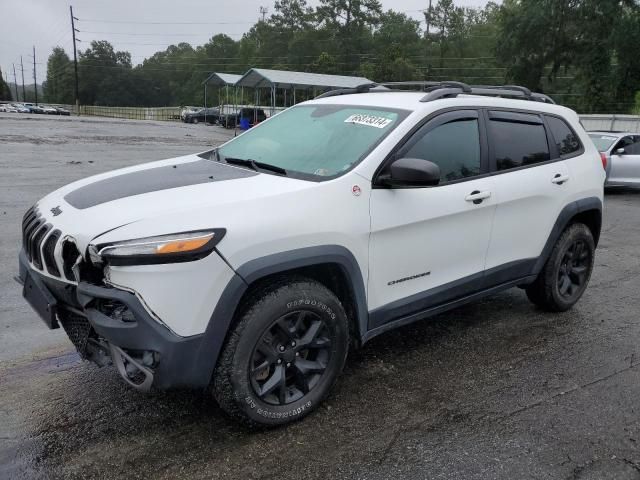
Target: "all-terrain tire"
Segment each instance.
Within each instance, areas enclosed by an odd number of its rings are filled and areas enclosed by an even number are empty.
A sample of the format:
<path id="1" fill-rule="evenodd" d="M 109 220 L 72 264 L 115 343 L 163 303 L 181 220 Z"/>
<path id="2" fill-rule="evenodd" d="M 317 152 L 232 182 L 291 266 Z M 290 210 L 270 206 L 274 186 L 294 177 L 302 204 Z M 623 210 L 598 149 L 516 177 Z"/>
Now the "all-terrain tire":
<path id="1" fill-rule="evenodd" d="M 580 299 L 587 287 L 594 266 L 595 243 L 591 232 L 587 226 L 581 223 L 575 223 L 567 227 L 555 244 L 549 258 L 535 281 L 525 289 L 530 301 L 544 310 L 555 312 L 560 312 L 568 310 Z"/>
<path id="2" fill-rule="evenodd" d="M 304 277 L 289 277 L 276 280 L 257 288 L 249 297 L 229 333 L 213 375 L 212 390 L 220 406 L 231 416 L 250 426 L 278 426 L 301 419 L 315 409 L 326 397 L 342 370 L 348 353 L 349 333 L 347 316 L 338 298 L 321 283 Z M 276 381 L 277 387 L 269 392 Z"/>

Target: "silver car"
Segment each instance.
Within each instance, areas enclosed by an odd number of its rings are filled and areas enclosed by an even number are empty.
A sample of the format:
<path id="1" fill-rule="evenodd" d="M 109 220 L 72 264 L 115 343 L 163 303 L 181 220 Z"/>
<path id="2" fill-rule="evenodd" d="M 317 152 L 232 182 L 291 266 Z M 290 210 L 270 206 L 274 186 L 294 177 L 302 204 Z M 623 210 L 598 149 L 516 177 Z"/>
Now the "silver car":
<path id="1" fill-rule="evenodd" d="M 603 161 L 606 161 L 606 175 L 605 187 L 623 186 L 640 186 L 640 134 L 628 132 L 593 131 L 588 133 L 596 147 L 603 155 Z"/>

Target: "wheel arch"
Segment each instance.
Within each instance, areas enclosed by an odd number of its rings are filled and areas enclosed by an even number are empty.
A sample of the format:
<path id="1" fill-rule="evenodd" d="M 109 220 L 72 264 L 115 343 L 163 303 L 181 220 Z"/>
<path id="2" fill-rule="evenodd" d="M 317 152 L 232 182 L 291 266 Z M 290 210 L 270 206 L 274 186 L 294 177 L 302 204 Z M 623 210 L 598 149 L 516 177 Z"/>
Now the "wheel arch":
<path id="1" fill-rule="evenodd" d="M 602 220 L 602 201 L 597 197 L 589 197 L 572 202 L 564 207 L 558 216 L 546 243 L 539 258 L 534 267 L 534 274 L 539 274 L 547 261 L 555 244 L 562 233 L 569 225 L 577 222 L 584 223 L 591 231 L 596 247 L 598 244 L 601 230 Z"/>
<path id="2" fill-rule="evenodd" d="M 252 260 L 239 267 L 223 292 L 215 307 L 206 330 L 203 335 L 196 365 L 200 386 L 206 386 L 211 378 L 220 353 L 238 311 L 243 301 L 255 287 L 273 278 L 288 274 L 303 275 L 320 282 L 335 294 L 343 304 L 349 318 L 352 337 L 359 343 L 366 332 L 368 316 L 364 278 L 354 255 L 344 247 L 336 245 L 327 245 L 299 249 L 270 255 Z"/>

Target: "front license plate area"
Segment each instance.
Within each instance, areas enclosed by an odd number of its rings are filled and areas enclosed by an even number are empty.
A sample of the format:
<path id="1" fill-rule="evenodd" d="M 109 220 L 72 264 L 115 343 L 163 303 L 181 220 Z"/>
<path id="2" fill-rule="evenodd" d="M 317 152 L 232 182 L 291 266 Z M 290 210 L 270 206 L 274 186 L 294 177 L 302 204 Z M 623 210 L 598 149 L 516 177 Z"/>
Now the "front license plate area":
<path id="1" fill-rule="evenodd" d="M 56 312 L 57 304 L 56 300 L 44 284 L 37 277 L 33 277 L 30 273 L 26 273 L 26 276 L 23 289 L 23 296 L 33 309 L 37 312 L 48 328 L 53 329 L 60 328 L 56 318 Z"/>

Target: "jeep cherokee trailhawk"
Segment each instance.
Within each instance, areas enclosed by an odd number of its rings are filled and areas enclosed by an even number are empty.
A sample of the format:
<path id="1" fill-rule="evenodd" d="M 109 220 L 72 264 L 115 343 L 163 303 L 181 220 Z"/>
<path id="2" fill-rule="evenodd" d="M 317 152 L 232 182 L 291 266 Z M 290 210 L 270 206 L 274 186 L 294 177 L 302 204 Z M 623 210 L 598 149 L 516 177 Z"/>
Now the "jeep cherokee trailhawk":
<path id="1" fill-rule="evenodd" d="M 459 83 L 420 84 L 423 91 L 394 91 L 378 84 L 334 91 L 285 111 L 212 151 L 131 167 L 73 183 L 43 198 L 24 215 L 20 273 L 24 296 L 50 329 L 62 326 L 82 357 L 101 365 L 113 364 L 125 381 L 136 388 L 209 387 L 224 410 L 249 424 L 276 425 L 299 419 L 317 407 L 330 390 L 343 367 L 349 347 L 355 347 L 388 330 L 514 286 L 524 288 L 530 300 L 543 309 L 559 312 L 571 308 L 586 290 L 600 233 L 604 175 L 601 157 L 574 112 L 522 87 L 472 87 Z"/>

